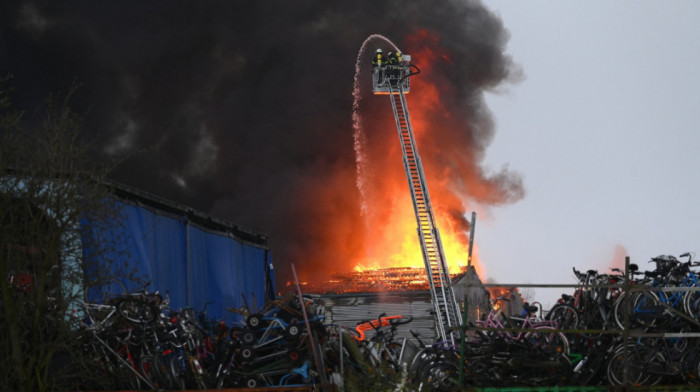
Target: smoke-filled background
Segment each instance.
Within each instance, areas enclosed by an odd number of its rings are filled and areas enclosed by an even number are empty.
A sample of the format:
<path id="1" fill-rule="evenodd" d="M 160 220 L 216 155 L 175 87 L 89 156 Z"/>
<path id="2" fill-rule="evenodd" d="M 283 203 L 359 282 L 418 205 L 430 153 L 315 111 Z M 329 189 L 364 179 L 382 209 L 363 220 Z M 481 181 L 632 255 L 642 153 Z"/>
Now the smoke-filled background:
<path id="1" fill-rule="evenodd" d="M 92 142 L 97 159 L 126 158 L 113 173 L 114 179 L 268 234 L 277 275 L 284 284 L 292 261 L 308 281 L 329 272 L 416 262 L 417 237 L 388 98 L 369 94 L 369 60 L 375 48 L 391 49 L 381 38 L 368 42 L 360 62 L 358 105 L 359 133 L 353 126 L 353 91 L 358 51 L 369 35 L 382 34 L 412 56 L 423 72 L 413 79 L 408 103 L 449 263 L 463 264 L 471 210 L 479 213 L 476 226 L 477 262 L 483 277 L 506 283 L 574 283 L 571 268 L 607 270 L 610 265 L 621 265 L 625 255 L 645 269 L 651 256 L 697 251 L 700 132 L 700 3 L 691 0 L 634 3 L 619 0 L 554 2 L 498 0 L 425 3 L 404 1 L 304 2 L 197 2 L 6 1 L 0 2 L 0 75 L 13 73 L 14 103 L 31 115 L 49 92 L 67 92 L 75 82 L 80 85 L 70 104 L 85 116 L 85 139 Z M 535 298 L 543 298 L 543 289 L 536 288 Z"/>
<path id="2" fill-rule="evenodd" d="M 360 112 L 365 140 L 362 162 L 368 193 L 361 197 L 356 176 L 358 171 L 352 116 L 356 56 L 365 38 L 375 33 L 387 36 L 404 52 L 411 53 L 423 72 L 415 81 L 409 103 L 430 190 L 443 230 L 464 253 L 469 227 L 465 215 L 476 209 L 513 202 L 525 195 L 519 175 L 506 170 L 488 173 L 480 166 L 494 134 L 494 125 L 484 101 L 484 91 L 521 78 L 520 70 L 505 52 L 509 37 L 500 19 L 477 1 L 454 1 L 426 4 L 408 1 L 297 2 L 281 1 L 158 1 L 134 2 L 54 1 L 4 1 L 0 7 L 0 73 L 14 75 L 10 82 L 16 107 L 32 112 L 50 92 L 67 92 L 74 83 L 80 85 L 70 105 L 85 116 L 85 139 L 91 142 L 99 159 L 127 158 L 114 170 L 113 179 L 268 234 L 273 258 L 280 280 L 289 279 L 289 263 L 294 263 L 304 279 L 316 279 L 326 272 L 347 271 L 359 266 L 387 266 L 407 237 L 388 228 L 408 224 L 394 209 L 413 215 L 388 98 L 371 96 L 369 61 L 376 47 L 391 49 L 384 41 L 371 42 L 363 54 L 368 69 L 361 71 Z M 418 249 L 414 221 L 408 228 L 413 246 Z"/>

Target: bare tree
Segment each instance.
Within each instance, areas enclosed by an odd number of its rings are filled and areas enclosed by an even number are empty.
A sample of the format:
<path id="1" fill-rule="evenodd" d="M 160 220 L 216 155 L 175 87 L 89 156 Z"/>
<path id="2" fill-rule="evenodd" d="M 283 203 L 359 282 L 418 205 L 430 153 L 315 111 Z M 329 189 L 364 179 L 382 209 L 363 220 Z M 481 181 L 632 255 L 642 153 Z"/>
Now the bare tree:
<path id="1" fill-rule="evenodd" d="M 80 370 L 70 365 L 76 362 L 70 359 L 80 352 L 70 320 L 74 305 L 84 297 L 86 287 L 94 283 L 103 267 L 94 265 L 86 269 L 83 262 L 83 230 L 102 225 L 118 224 L 118 213 L 102 183 L 109 170 L 107 166 L 98 166 L 91 160 L 87 145 L 81 142 L 82 117 L 70 109 L 68 102 L 72 91 L 62 97 L 50 96 L 31 119 L 11 108 L 6 79 L 0 82 L 0 350 L 0 378 L 7 390 L 40 391 L 60 389 L 76 383 L 81 377 Z M 104 247 L 92 246 L 93 250 L 104 251 Z"/>

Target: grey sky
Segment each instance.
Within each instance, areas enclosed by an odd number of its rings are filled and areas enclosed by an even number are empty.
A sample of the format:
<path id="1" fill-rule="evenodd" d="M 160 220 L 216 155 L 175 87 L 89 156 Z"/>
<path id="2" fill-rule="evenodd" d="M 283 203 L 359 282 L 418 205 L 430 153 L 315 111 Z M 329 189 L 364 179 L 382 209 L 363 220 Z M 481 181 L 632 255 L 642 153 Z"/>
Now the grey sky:
<path id="1" fill-rule="evenodd" d="M 523 69 L 525 79 L 487 97 L 497 122 L 496 136 L 486 155 L 486 165 L 495 170 L 505 165 L 523 174 L 527 194 L 523 201 L 479 215 L 475 237 L 487 277 L 502 283 L 575 283 L 571 268 L 605 270 L 614 263 L 621 265 L 625 254 L 645 270 L 649 259 L 660 254 L 676 254 L 700 250 L 697 227 L 700 222 L 699 194 L 700 142 L 700 1 L 538 1 L 486 0 L 486 5 L 500 15 L 511 36 L 507 51 Z M 558 295 L 550 291 L 535 288 L 535 298 L 549 303 Z"/>

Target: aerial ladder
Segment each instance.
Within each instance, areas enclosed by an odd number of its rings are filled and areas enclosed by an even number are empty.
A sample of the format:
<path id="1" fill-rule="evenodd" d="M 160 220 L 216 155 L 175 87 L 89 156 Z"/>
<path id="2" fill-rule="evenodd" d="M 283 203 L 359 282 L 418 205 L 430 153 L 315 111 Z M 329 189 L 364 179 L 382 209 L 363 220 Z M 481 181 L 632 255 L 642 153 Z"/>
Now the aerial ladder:
<path id="1" fill-rule="evenodd" d="M 405 170 L 410 190 L 417 223 L 417 229 L 429 284 L 434 311 L 438 337 L 442 340 L 456 342 L 462 319 L 453 289 L 452 284 L 439 233 L 432 208 L 422 164 L 418 152 L 410 119 L 406 97 L 410 90 L 410 77 L 419 73 L 419 68 L 412 64 L 410 55 L 391 52 L 386 60 L 378 49 L 373 60 L 373 94 L 378 95 L 389 95 L 401 144 Z"/>

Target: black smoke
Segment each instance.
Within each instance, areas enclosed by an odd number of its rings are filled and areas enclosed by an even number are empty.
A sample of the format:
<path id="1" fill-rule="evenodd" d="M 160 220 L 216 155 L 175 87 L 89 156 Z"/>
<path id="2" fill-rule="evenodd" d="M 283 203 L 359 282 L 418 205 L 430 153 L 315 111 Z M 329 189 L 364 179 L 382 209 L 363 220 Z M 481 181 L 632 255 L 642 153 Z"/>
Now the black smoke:
<path id="1" fill-rule="evenodd" d="M 71 100 L 72 107 L 85 115 L 85 136 L 93 145 L 98 159 L 128 157 L 114 170 L 113 179 L 268 234 L 278 274 L 285 275 L 290 261 L 306 270 L 344 262 L 334 257 L 339 247 L 356 248 L 362 238 L 346 216 L 359 214 L 359 202 L 353 176 L 355 163 L 351 114 L 354 67 L 359 47 L 370 34 L 383 34 L 401 47 L 407 37 L 419 30 L 430 31 L 451 54 L 452 65 L 442 70 L 445 80 L 457 86 L 459 109 L 482 114 L 471 135 L 481 155 L 494 134 L 488 115 L 483 115 L 483 91 L 519 76 L 517 69 L 505 51 L 509 34 L 498 17 L 477 1 L 418 2 L 405 0 L 314 1 L 27 1 L 5 0 L 0 6 L 0 75 L 11 74 L 15 105 L 31 112 L 50 92 L 66 92 L 76 82 L 80 87 Z M 517 178 L 505 185 L 522 194 L 521 185 Z"/>

